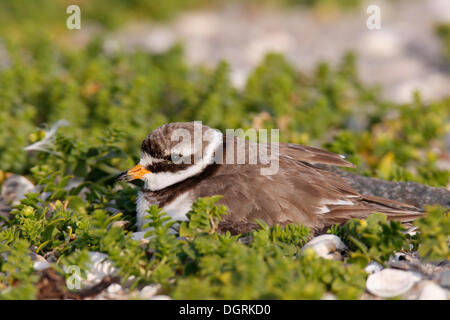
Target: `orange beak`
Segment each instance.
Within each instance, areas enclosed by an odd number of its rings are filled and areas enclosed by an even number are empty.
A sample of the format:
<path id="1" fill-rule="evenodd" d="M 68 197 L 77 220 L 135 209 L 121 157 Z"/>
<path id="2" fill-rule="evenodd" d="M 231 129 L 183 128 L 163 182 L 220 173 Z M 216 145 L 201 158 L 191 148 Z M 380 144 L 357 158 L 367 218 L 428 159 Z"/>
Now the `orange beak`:
<path id="1" fill-rule="evenodd" d="M 151 172 L 143 167 L 140 163 L 127 171 L 122 172 L 116 179 L 116 180 L 121 181 L 129 181 L 137 179 L 141 179 L 144 175 Z"/>

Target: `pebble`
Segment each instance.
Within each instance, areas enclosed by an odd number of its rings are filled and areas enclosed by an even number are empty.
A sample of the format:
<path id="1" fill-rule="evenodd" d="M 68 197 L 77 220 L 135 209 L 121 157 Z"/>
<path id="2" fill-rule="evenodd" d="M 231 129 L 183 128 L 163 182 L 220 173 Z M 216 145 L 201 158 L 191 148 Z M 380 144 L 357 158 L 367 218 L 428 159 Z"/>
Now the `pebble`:
<path id="1" fill-rule="evenodd" d="M 38 261 L 33 263 L 33 269 L 37 271 L 41 271 L 51 267 L 50 263 L 49 263 L 46 261 Z"/>
<path id="2" fill-rule="evenodd" d="M 369 292 L 379 297 L 386 298 L 390 298 L 400 296 L 408 291 L 415 283 L 421 279 L 421 276 L 415 273 L 407 271 L 403 271 L 394 269 L 387 268 L 369 275 L 366 283 L 366 287 Z"/>
<path id="3" fill-rule="evenodd" d="M 51 267 L 51 265 L 44 257 L 33 252 L 31 252 L 30 255 L 33 262 L 33 269 L 37 271 L 41 271 Z"/>
<path id="4" fill-rule="evenodd" d="M 368 33 L 363 36 L 360 42 L 360 48 L 361 52 L 370 56 L 377 56 L 381 57 L 388 58 L 395 56 L 401 55 L 403 50 L 403 45 L 400 37 L 391 31 L 382 31 L 382 30 L 378 32 Z"/>
<path id="5" fill-rule="evenodd" d="M 143 248 L 145 246 L 149 243 L 149 239 L 144 237 L 147 231 L 140 231 L 132 233 L 131 239 L 135 240 L 140 242 L 140 244 Z"/>
<path id="6" fill-rule="evenodd" d="M 35 191 L 35 187 L 31 181 L 24 177 L 19 175 L 13 175 L 6 179 L 2 186 L 1 193 L 2 198 L 7 202 L 11 202 L 14 205 L 19 204 L 20 200 L 24 198 L 27 193 Z"/>
<path id="7" fill-rule="evenodd" d="M 106 288 L 107 293 L 112 294 L 116 294 L 122 291 L 123 291 L 123 289 L 121 285 L 116 283 L 112 283 L 114 284 L 109 285 L 107 289 Z"/>
<path id="8" fill-rule="evenodd" d="M 130 222 L 128 221 L 116 221 L 112 223 L 112 227 L 119 227 L 125 229 L 128 225 L 129 227 Z"/>
<path id="9" fill-rule="evenodd" d="M 447 96 L 450 79 L 447 71 L 438 69 L 443 62 L 440 44 L 432 27 L 436 21 L 448 21 L 449 11 L 449 0 L 430 0 L 426 1 L 402 1 L 393 3 L 383 0 L 383 12 L 389 12 L 383 19 L 382 29 L 374 31 L 361 26 L 365 25 L 364 17 L 359 10 L 347 13 L 339 19 L 332 18 L 333 23 L 317 18 L 317 12 L 296 7 L 290 8 L 288 13 L 283 10 L 267 10 L 253 6 L 250 14 L 246 5 L 233 5 L 221 10 L 197 10 L 182 12 L 172 22 L 155 24 L 142 23 L 123 28 L 111 34 L 105 44 L 106 52 L 111 52 L 122 49 L 129 50 L 140 48 L 153 53 L 159 53 L 166 50 L 178 41 L 183 43 L 187 61 L 191 64 L 199 64 L 214 67 L 220 61 L 224 59 L 229 63 L 232 83 L 239 88 L 244 89 L 246 80 L 265 53 L 274 52 L 284 54 L 287 60 L 297 68 L 308 71 L 320 61 L 325 60 L 334 65 L 350 47 L 356 52 L 361 79 L 368 84 L 380 84 L 385 88 L 381 94 L 400 103 L 411 101 L 412 94 L 411 90 L 418 87 L 422 90 L 426 99 L 434 99 Z M 422 19 L 415 19 L 419 13 Z"/>
<path id="10" fill-rule="evenodd" d="M 144 236 L 146 232 L 147 231 L 140 231 L 132 233 L 131 239 L 138 241 L 140 241 L 144 239 L 145 239 Z"/>
<path id="11" fill-rule="evenodd" d="M 329 234 L 325 234 L 314 238 L 307 243 L 303 246 L 302 251 L 308 248 L 312 248 L 319 256 L 326 259 L 341 260 L 342 257 L 341 252 L 347 249 L 346 245 L 342 241 L 339 237 Z"/>
<path id="12" fill-rule="evenodd" d="M 0 217 L 2 217 L 6 219 L 9 217 L 11 209 L 7 202 L 0 196 Z M 6 222 L 2 220 L 4 219 L 0 219 L 0 226 Z"/>

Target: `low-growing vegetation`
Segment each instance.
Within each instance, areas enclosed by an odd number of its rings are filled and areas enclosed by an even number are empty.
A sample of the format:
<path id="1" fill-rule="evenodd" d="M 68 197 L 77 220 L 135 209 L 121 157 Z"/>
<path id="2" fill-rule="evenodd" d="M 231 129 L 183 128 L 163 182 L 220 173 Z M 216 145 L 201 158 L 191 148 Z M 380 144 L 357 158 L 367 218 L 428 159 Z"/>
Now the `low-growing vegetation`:
<path id="1" fill-rule="evenodd" d="M 62 31 L 61 19 L 66 11 L 67 6 L 75 4 L 83 8 L 83 20 L 88 24 L 96 24 L 108 29 L 113 29 L 133 20 L 154 21 L 164 21 L 187 9 L 200 9 L 223 6 L 223 1 L 213 0 L 168 0 L 164 1 L 150 0 L 134 0 L 130 1 L 112 0 L 97 0 L 93 1 L 83 0 L 73 3 L 63 0 L 37 0 L 33 1 L 19 0 L 4 0 L 0 4 L 0 29 L 10 32 L 15 35 L 24 31 L 32 32 L 37 24 L 50 29 Z M 246 3 L 248 7 L 266 5 L 274 7 L 284 7 L 291 8 L 295 6 L 310 7 L 331 7 L 335 9 L 348 9 L 357 7 L 363 2 L 360 0 L 247 0 Z M 238 0 L 229 0 L 226 4 L 240 4 Z M 20 32 L 13 30 L 19 26 Z"/>
<path id="2" fill-rule="evenodd" d="M 30 193 L 14 209 L 0 232 L 1 253 L 0 272 L 0 297 L 10 299 L 33 299 L 37 296 L 36 286 L 39 276 L 33 268 L 30 252 L 54 258 L 53 268 L 66 278 L 71 275 L 64 272 L 64 266 L 78 265 L 85 274 L 90 251 L 98 251 L 108 254 L 124 284 L 132 276 L 131 288 L 151 283 L 161 284 L 164 292 L 177 299 L 317 299 L 330 292 L 343 299 L 356 299 L 363 293 L 367 273 L 362 269 L 370 260 L 385 263 L 394 252 L 417 250 L 424 259 L 439 260 L 450 258 L 448 243 L 450 233 L 448 213 L 438 208 L 429 208 L 427 216 L 415 222 L 419 228 L 418 237 L 407 236 L 399 222 L 387 222 L 384 214 L 374 214 L 366 220 L 350 220 L 344 226 L 331 228 L 329 232 L 340 235 L 351 249 L 345 262 L 321 259 L 311 250 L 300 249 L 311 236 L 309 229 L 300 225 L 270 227 L 259 221 L 260 229 L 244 235 L 217 234 L 215 230 L 226 208 L 215 206 L 218 197 L 199 199 L 188 216 L 189 221 L 181 223 L 178 235 L 170 231 L 174 221 L 154 205 L 149 211 L 150 222 L 146 227 L 154 228 L 145 235 L 151 240 L 144 244 L 131 238 L 134 228 L 136 188 L 129 185 L 114 187 L 101 168 L 111 168 L 114 160 L 125 156 L 116 145 L 122 135 L 109 132 L 109 139 L 101 139 L 99 145 L 90 147 L 73 143 L 62 134 L 57 135 L 51 153 L 41 152 L 38 165 L 31 169 L 31 178 L 40 188 L 40 193 Z M 113 223 L 119 220 L 132 222 L 124 229 Z M 63 171 L 77 173 L 77 179 Z M 84 170 L 75 170 L 82 162 Z"/>
<path id="3" fill-rule="evenodd" d="M 88 251 L 100 251 L 108 254 L 124 283 L 132 277 L 131 288 L 151 283 L 161 284 L 164 292 L 175 298 L 184 299 L 319 299 L 328 291 L 343 299 L 357 299 L 364 291 L 367 274 L 362 268 L 370 261 L 386 262 L 395 251 L 408 251 L 417 246 L 420 255 L 425 259 L 449 259 L 448 240 L 450 235 L 448 226 L 449 216 L 436 208 L 430 209 L 428 216 L 417 221 L 421 242 L 401 233 L 405 229 L 397 222 L 387 223 L 384 214 L 374 214 L 366 220 L 351 220 L 341 227 L 334 227 L 331 231 L 340 234 L 350 247 L 349 257 L 343 262 L 319 258 L 312 249 L 300 250 L 310 235 L 308 228 L 298 225 L 269 227 L 261 223 L 261 228 L 248 234 L 237 236 L 215 233 L 215 228 L 226 211 L 225 207 L 215 207 L 218 197 L 198 199 L 189 215 L 189 221 L 181 224 L 179 236 L 169 231 L 175 222 L 154 205 L 149 211 L 150 222 L 148 226 L 154 228 L 145 234 L 151 240 L 144 244 L 131 239 L 131 231 L 113 225 L 123 214 L 111 214 L 88 201 L 80 201 L 75 205 L 57 200 L 39 200 L 38 194 L 29 194 L 13 212 L 13 217 L 0 233 L 2 260 L 0 266 L 1 298 L 32 299 L 36 297 L 35 285 L 38 279 L 30 255 L 30 248 L 43 255 L 50 253 L 58 258 L 53 267 L 66 277 L 71 275 L 64 273 L 64 266 L 77 265 L 86 273 L 89 260 Z M 111 200 L 111 192 L 88 188 L 90 196 L 101 197 Z M 80 188 L 74 188 L 69 191 L 75 196 Z M 119 193 L 129 193 L 126 188 Z M 49 198 L 58 193 L 54 190 Z"/>
<path id="4" fill-rule="evenodd" d="M 450 61 L 450 23 L 441 23 L 436 26 L 436 31 L 438 36 L 440 37 L 442 45 L 442 51 L 446 58 Z"/>
<path id="5" fill-rule="evenodd" d="M 252 72 L 243 91 L 236 90 L 230 83 L 228 66 L 225 61 L 212 70 L 202 67 L 190 67 L 184 62 L 182 46 L 176 46 L 164 54 L 152 55 L 142 52 L 105 54 L 101 38 L 91 42 L 86 50 L 65 50 L 44 38 L 22 47 L 11 40 L 0 44 L 5 47 L 0 79 L 0 185 L 10 172 L 25 175 L 38 187 L 14 207 L 9 218 L 2 218 L 0 236 L 0 297 L 4 299 L 33 299 L 37 297 L 39 273 L 33 269 L 32 252 L 46 257 L 61 276 L 68 278 L 63 266 L 77 265 L 86 273 L 90 250 L 106 253 L 117 269 L 118 275 L 133 288 L 153 283 L 161 284 L 162 292 L 178 299 L 319 299 L 329 292 L 343 299 L 357 299 L 363 294 L 367 275 L 363 268 L 372 260 L 384 264 L 394 252 L 417 250 L 423 259 L 433 261 L 449 259 L 450 219 L 446 208 L 429 207 L 427 216 L 415 222 L 418 229 L 417 235 L 409 235 L 401 224 L 387 221 L 384 215 L 376 213 L 364 220 L 352 220 L 328 231 L 340 236 L 351 250 L 344 261 L 324 260 L 310 250 L 300 250 L 312 234 L 305 226 L 269 227 L 260 221 L 258 230 L 243 235 L 217 234 L 215 230 L 226 208 L 216 206 L 217 197 L 199 199 L 175 234 L 171 228 L 175 223 L 160 208 L 152 207 L 149 212 L 149 243 L 134 241 L 136 186 L 113 181 L 120 171 L 136 163 L 140 142 L 153 129 L 164 122 L 201 120 L 209 126 L 219 128 L 279 128 L 282 141 L 320 146 L 345 155 L 358 167 L 354 171 L 369 176 L 398 181 L 415 181 L 442 188 L 449 184 L 450 172 L 437 166 L 449 131 L 450 98 L 425 103 L 418 92 L 410 104 L 398 105 L 382 99 L 378 88 L 366 86 L 359 80 L 355 66 L 355 58 L 350 52 L 336 68 L 322 62 L 310 75 L 296 70 L 281 55 L 271 54 Z M 62 118 L 69 122 L 52 135 L 49 128 Z M 26 146 L 41 141 L 41 146 L 25 152 Z M 114 224 L 118 221 L 128 221 L 128 225 Z"/>
<path id="6" fill-rule="evenodd" d="M 100 40 L 93 41 L 86 50 L 63 50 L 48 40 L 41 39 L 25 49 L 10 42 L 5 43 L 9 66 L 0 71 L 0 161 L 2 170 L 29 174 L 29 169 L 39 163 L 40 154 L 23 152 L 24 147 L 43 138 L 45 134 L 43 124 L 51 125 L 61 119 L 69 121 L 70 125 L 60 129 L 66 136 L 67 143 L 60 152 L 71 154 L 67 160 L 78 168 L 68 165 L 64 169 L 64 174 L 81 175 L 77 170 L 85 170 L 85 165 L 95 165 L 96 155 L 89 151 L 87 146 L 102 137 L 108 139 L 111 131 L 123 136 L 115 151 L 123 154 L 110 163 L 114 168 L 124 168 L 137 161 L 139 142 L 153 129 L 166 122 L 200 120 L 208 125 L 219 129 L 234 128 L 279 128 L 281 141 L 321 146 L 331 151 L 347 155 L 350 161 L 358 166 L 357 172 L 390 180 L 422 182 L 434 186 L 445 186 L 450 178 L 449 172 L 438 168 L 436 164 L 445 146 L 445 135 L 449 132 L 450 98 L 425 103 L 418 92 L 411 103 L 398 105 L 382 99 L 379 89 L 362 84 L 355 68 L 355 57 L 350 53 L 343 58 L 341 64 L 334 69 L 324 62 L 310 75 L 297 70 L 280 55 L 270 54 L 251 74 L 244 89 L 238 92 L 230 83 L 228 66 L 225 61 L 212 70 L 201 67 L 188 67 L 184 61 L 182 47 L 178 46 L 164 54 L 150 55 L 145 52 L 105 54 Z"/>

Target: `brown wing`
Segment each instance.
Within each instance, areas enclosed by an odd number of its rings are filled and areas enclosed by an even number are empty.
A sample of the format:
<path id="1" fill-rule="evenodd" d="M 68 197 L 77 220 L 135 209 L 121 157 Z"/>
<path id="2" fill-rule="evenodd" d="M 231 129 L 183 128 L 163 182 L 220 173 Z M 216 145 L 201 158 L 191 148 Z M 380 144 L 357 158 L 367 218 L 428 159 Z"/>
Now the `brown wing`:
<path id="1" fill-rule="evenodd" d="M 315 163 L 337 163 L 348 166 L 349 164 L 338 155 L 316 148 L 285 144 L 280 149 L 279 171 L 274 175 L 266 176 L 260 173 L 261 165 L 238 164 L 229 164 L 220 165 L 215 173 L 197 182 L 193 190 L 195 198 L 220 194 L 224 196 L 221 202 L 229 208 L 229 215 L 225 216 L 221 230 L 230 230 L 236 233 L 248 231 L 256 226 L 255 219 L 261 219 L 270 225 L 279 224 L 300 223 L 317 230 L 336 224 L 340 224 L 351 218 L 363 218 L 374 212 L 383 212 L 391 219 L 403 221 L 410 221 L 424 214 L 413 207 L 409 205 L 386 199 L 361 195 L 349 186 L 348 182 L 332 172 L 318 168 L 308 163 L 305 159 Z"/>
<path id="2" fill-rule="evenodd" d="M 348 167 L 355 167 L 353 164 L 344 160 L 344 156 L 334 153 L 315 147 L 305 146 L 289 143 L 280 143 L 280 155 L 299 161 L 307 162 L 313 164 L 319 164 L 317 163 Z"/>

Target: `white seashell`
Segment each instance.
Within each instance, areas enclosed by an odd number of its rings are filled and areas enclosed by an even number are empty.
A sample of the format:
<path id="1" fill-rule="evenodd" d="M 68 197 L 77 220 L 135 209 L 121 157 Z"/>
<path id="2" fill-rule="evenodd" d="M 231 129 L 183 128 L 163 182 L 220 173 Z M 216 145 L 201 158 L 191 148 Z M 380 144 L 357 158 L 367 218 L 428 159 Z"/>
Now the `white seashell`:
<path id="1" fill-rule="evenodd" d="M 385 298 L 389 298 L 399 296 L 408 291 L 416 282 L 420 280 L 420 276 L 417 275 L 412 272 L 393 269 L 388 268 L 372 274 L 367 278 L 366 287 L 369 292 L 377 296 Z"/>
<path id="2" fill-rule="evenodd" d="M 368 273 L 372 274 L 373 273 L 380 272 L 383 268 L 383 266 L 377 262 L 375 261 L 371 261 L 365 268 L 364 270 Z"/>
<path id="3" fill-rule="evenodd" d="M 431 281 L 426 281 L 422 289 L 418 298 L 420 300 L 447 300 L 447 294 L 445 290 L 438 285 Z"/>
<path id="4" fill-rule="evenodd" d="M 302 251 L 308 248 L 312 248 L 319 256 L 326 259 L 330 259 L 339 260 L 341 257 L 340 251 L 347 249 L 346 245 L 342 242 L 340 238 L 334 235 L 329 234 L 325 234 L 314 238 L 307 243 L 303 246 Z"/>
<path id="5" fill-rule="evenodd" d="M 31 259 L 33 263 L 33 269 L 37 271 L 41 271 L 51 267 L 51 265 L 44 257 L 33 252 L 31 252 L 30 255 Z"/>
<path id="6" fill-rule="evenodd" d="M 117 270 L 113 265 L 113 263 L 108 259 L 108 255 L 103 253 L 97 252 L 89 252 L 90 262 L 88 265 L 88 270 L 86 273 L 86 280 L 82 281 L 83 286 L 91 286 L 96 284 L 100 282 L 104 277 L 114 275 Z"/>
<path id="7" fill-rule="evenodd" d="M 322 296 L 321 300 L 337 300 L 337 297 L 333 294 L 328 292 L 326 293 Z"/>
<path id="8" fill-rule="evenodd" d="M 166 295 L 157 295 L 153 297 L 152 296 L 151 300 L 172 300 L 172 298 Z"/>
<path id="9" fill-rule="evenodd" d="M 50 263 L 49 263 L 46 261 L 37 261 L 33 263 L 33 269 L 37 271 L 41 271 L 51 267 Z"/>
<path id="10" fill-rule="evenodd" d="M 157 284 L 151 284 L 153 285 L 148 285 L 141 289 L 139 293 L 139 298 L 148 300 L 153 298 L 156 297 L 157 292 L 160 290 L 161 286 Z"/>

